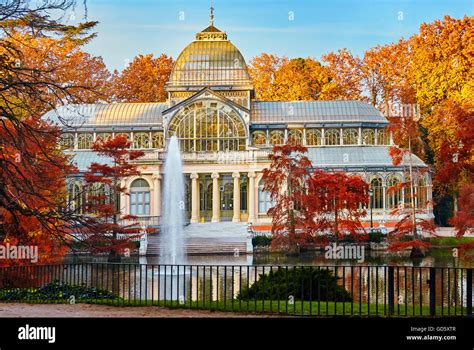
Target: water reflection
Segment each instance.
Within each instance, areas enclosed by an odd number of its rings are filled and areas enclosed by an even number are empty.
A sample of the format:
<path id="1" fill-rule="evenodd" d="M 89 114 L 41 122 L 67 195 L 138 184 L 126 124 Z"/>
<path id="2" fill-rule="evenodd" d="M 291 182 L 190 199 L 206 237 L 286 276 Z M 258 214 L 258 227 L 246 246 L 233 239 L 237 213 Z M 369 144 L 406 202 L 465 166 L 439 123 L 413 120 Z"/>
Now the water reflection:
<path id="1" fill-rule="evenodd" d="M 195 306 L 220 302 L 221 307 L 240 306 L 245 302 L 245 291 L 263 276 L 282 269 L 287 273 L 298 266 L 274 266 L 236 265 L 232 266 L 212 265 L 181 265 L 175 266 L 167 265 L 121 264 L 83 263 L 68 265 L 43 273 L 38 285 L 54 280 L 75 285 L 84 284 L 88 286 L 110 291 L 121 298 L 123 303 L 158 303 L 191 304 Z M 436 305 L 445 307 L 441 312 L 448 314 L 459 313 L 459 307 L 466 307 L 468 300 L 467 295 L 468 269 L 452 268 L 436 268 L 434 276 L 430 274 L 430 267 L 395 266 L 393 270 L 395 313 L 403 315 L 427 315 L 430 295 L 430 286 L 427 281 L 431 278 L 435 278 L 435 291 Z M 373 305 L 370 312 L 383 315 L 387 312 L 389 293 L 388 286 L 389 268 L 384 266 L 339 266 L 321 266 L 317 268 L 329 270 L 337 279 L 337 283 L 352 295 L 352 302 L 344 305 L 345 313 L 355 314 L 368 312 L 363 306 L 367 304 Z M 285 286 L 270 298 L 275 302 L 286 299 Z M 297 282 L 302 284 L 301 288 L 321 288 L 324 284 L 313 285 L 304 280 Z M 334 310 L 325 310 L 331 314 L 340 313 L 334 304 Z M 244 301 L 236 298 L 242 290 Z M 298 300 L 299 296 L 295 294 L 294 299 Z"/>

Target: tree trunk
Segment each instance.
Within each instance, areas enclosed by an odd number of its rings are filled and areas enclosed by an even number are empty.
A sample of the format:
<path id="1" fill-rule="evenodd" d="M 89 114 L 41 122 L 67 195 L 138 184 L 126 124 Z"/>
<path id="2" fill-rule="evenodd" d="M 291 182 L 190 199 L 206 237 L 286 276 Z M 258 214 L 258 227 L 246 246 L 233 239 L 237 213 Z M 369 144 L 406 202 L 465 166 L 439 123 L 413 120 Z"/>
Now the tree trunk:
<path id="1" fill-rule="evenodd" d="M 117 205 L 116 201 L 117 197 L 117 190 L 118 182 L 116 178 L 114 178 L 113 182 L 113 186 L 111 190 L 111 199 L 114 210 L 113 219 L 114 229 L 113 236 L 114 246 L 110 252 L 109 251 L 108 262 L 121 262 L 121 256 L 116 250 L 115 246 L 117 239 L 117 233 L 116 231 L 118 223 L 118 215 L 121 215 L 120 214 L 117 209 Z"/>

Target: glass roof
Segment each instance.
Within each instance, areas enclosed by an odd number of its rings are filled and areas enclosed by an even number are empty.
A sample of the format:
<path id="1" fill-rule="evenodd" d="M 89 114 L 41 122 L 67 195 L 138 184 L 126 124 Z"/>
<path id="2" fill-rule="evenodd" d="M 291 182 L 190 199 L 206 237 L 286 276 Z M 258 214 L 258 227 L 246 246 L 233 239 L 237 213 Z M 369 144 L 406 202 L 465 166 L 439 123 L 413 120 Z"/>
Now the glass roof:
<path id="1" fill-rule="evenodd" d="M 61 106 L 54 110 L 47 112 L 42 119 L 47 119 L 55 123 L 72 127 L 77 127 L 93 125 L 98 126 L 108 126 L 121 125 L 134 126 L 160 124 L 162 123 L 162 111 L 167 108 L 167 103 L 114 103 L 110 104 L 94 104 L 72 105 Z"/>
<path id="2" fill-rule="evenodd" d="M 252 118 L 252 123 L 257 124 L 285 123 L 294 122 L 300 123 L 305 122 L 321 122 L 336 123 L 353 122 L 388 123 L 387 119 L 374 107 L 367 103 L 359 101 L 302 101 L 280 102 L 271 102 L 253 101 L 251 108 Z"/>
<path id="3" fill-rule="evenodd" d="M 341 147 L 308 147 L 308 156 L 312 162 L 314 167 L 354 167 L 358 166 L 377 167 L 394 167 L 392 158 L 390 155 L 390 146 L 345 146 Z M 414 167 L 428 167 L 420 158 L 413 154 L 412 158 Z M 409 163 L 408 155 L 406 155 L 399 166 L 407 166 Z"/>

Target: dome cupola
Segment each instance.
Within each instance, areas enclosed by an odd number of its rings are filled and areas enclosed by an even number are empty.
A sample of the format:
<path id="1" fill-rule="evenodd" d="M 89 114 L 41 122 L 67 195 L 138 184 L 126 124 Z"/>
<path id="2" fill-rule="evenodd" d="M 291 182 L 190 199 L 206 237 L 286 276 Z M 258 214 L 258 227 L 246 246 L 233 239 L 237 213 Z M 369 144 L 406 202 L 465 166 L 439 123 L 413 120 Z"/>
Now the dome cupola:
<path id="1" fill-rule="evenodd" d="M 251 89 L 251 81 L 247 69 L 246 63 L 241 53 L 234 44 L 227 39 L 227 34 L 214 26 L 213 19 L 213 8 L 211 7 L 210 25 L 202 31 L 197 33 L 194 41 L 187 46 L 179 55 L 177 59 L 166 87 L 167 91 L 195 91 L 203 88 L 208 87 L 218 90 Z"/>

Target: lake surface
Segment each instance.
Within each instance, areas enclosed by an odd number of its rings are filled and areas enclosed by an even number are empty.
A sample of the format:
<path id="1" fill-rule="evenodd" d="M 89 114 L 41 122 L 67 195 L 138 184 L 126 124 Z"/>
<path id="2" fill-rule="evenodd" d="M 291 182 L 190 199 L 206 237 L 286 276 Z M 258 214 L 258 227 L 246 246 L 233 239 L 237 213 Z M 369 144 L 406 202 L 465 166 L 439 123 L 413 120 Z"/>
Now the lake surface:
<path id="1" fill-rule="evenodd" d="M 427 256 L 421 259 L 415 260 L 410 259 L 407 252 L 401 253 L 391 253 L 371 251 L 366 251 L 364 262 L 357 262 L 356 260 L 340 259 L 335 260 L 331 259 L 326 259 L 324 252 L 311 252 L 303 253 L 298 256 L 287 256 L 284 254 L 266 254 L 244 255 L 235 256 L 231 255 L 209 255 L 187 256 L 186 264 L 199 265 L 246 265 L 250 266 L 261 265 L 278 265 L 299 266 L 303 265 L 318 266 L 340 266 L 344 265 L 361 266 L 409 266 L 432 267 L 474 267 L 474 261 L 470 259 L 456 258 L 452 256 L 452 250 L 448 249 L 433 249 Z M 107 262 L 107 256 L 75 256 L 69 255 L 64 260 L 65 263 L 83 262 Z M 135 256 L 128 258 L 123 258 L 123 262 L 128 263 L 159 264 L 159 257 L 152 256 L 148 257 L 142 257 Z"/>

